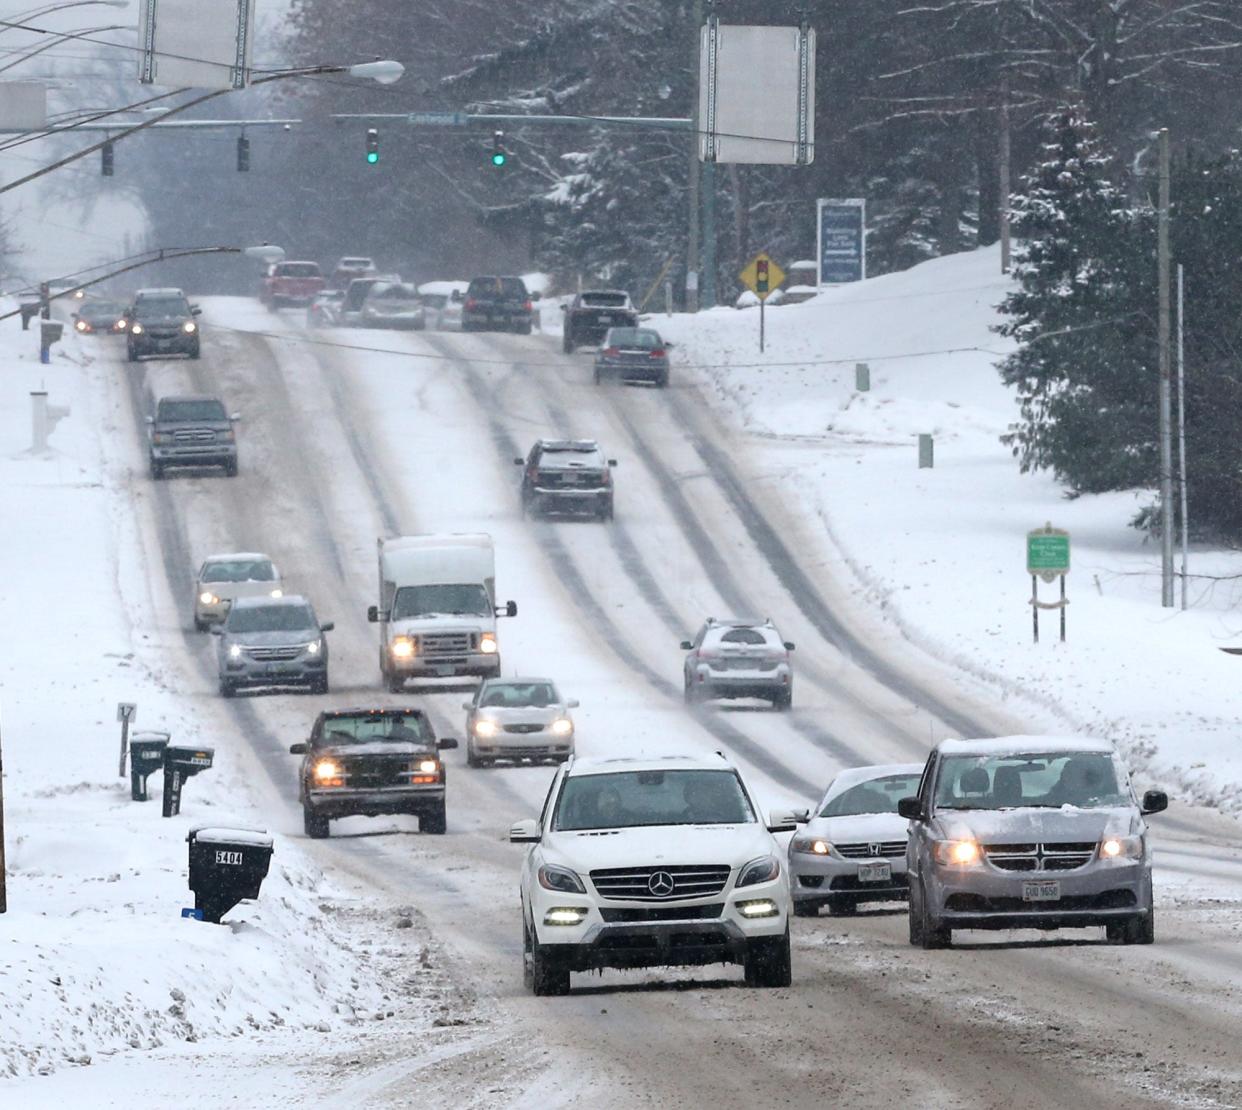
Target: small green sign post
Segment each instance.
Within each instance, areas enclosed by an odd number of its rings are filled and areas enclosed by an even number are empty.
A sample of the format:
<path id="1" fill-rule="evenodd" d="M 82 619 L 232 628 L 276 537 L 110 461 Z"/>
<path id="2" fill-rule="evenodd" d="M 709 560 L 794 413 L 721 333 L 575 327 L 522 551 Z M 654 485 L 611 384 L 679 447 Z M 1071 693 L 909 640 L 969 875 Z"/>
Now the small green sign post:
<path id="1" fill-rule="evenodd" d="M 1034 642 L 1039 641 L 1039 609 L 1058 609 L 1060 613 L 1060 638 L 1063 643 L 1066 638 L 1066 608 L 1067 604 L 1065 581 L 1070 569 L 1070 537 L 1067 531 L 1055 529 L 1048 523 L 1042 528 L 1027 533 L 1027 572 L 1031 575 L 1032 593 L 1030 603 L 1032 607 Z M 1038 599 L 1038 578 L 1050 583 L 1056 578 L 1060 578 L 1060 601 L 1048 603 Z"/>

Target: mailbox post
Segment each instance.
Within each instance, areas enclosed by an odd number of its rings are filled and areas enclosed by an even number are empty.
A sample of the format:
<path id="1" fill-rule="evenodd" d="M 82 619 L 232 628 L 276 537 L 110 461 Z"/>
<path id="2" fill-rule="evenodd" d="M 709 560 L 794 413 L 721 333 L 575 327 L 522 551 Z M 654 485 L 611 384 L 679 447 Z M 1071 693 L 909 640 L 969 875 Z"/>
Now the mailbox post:
<path id="1" fill-rule="evenodd" d="M 169 742 L 170 736 L 169 732 L 153 731 L 143 731 L 134 733 L 130 741 L 130 757 L 131 798 L 135 801 L 148 801 L 147 780 L 150 774 L 163 767 L 165 750 Z"/>
<path id="2" fill-rule="evenodd" d="M 164 775 L 162 816 L 167 818 L 178 815 L 180 811 L 181 793 L 185 779 L 211 767 L 213 763 L 214 749 L 208 748 L 180 747 L 168 746 L 163 749 L 163 767 Z"/>
<path id="3" fill-rule="evenodd" d="M 195 896 L 195 916 L 206 922 L 220 923 L 221 917 L 243 899 L 256 899 L 267 874 L 273 849 L 273 839 L 265 830 L 241 828 L 200 827 L 191 830 L 187 837 L 189 848 L 189 869 L 188 884 Z"/>

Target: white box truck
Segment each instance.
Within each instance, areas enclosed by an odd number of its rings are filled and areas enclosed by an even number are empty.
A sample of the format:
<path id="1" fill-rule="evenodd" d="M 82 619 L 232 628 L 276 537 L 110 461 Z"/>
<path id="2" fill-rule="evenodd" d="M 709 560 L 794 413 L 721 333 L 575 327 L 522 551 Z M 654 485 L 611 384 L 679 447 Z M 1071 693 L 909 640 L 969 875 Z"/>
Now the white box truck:
<path id="1" fill-rule="evenodd" d="M 494 546 L 487 534 L 435 534 L 378 539 L 379 605 L 368 608 L 368 620 L 380 625 L 380 669 L 388 689 L 399 693 L 407 680 L 419 678 L 488 677 L 500 674 L 500 659 L 496 625 L 497 617 L 517 615 L 516 602 L 496 605 Z"/>

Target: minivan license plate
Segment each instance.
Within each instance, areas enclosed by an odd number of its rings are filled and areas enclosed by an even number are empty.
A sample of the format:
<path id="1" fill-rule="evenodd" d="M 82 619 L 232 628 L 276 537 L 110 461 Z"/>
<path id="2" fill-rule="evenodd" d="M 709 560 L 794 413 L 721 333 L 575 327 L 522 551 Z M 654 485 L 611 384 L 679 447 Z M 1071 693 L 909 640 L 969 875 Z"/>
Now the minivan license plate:
<path id="1" fill-rule="evenodd" d="M 887 861 L 870 862 L 860 863 L 858 869 L 858 881 L 874 883 L 891 881 L 891 864 Z"/>
<path id="2" fill-rule="evenodd" d="M 1023 883 L 1022 894 L 1023 900 L 1028 902 L 1047 901 L 1055 901 L 1061 898 L 1059 881 L 1045 881 L 1027 881 Z"/>

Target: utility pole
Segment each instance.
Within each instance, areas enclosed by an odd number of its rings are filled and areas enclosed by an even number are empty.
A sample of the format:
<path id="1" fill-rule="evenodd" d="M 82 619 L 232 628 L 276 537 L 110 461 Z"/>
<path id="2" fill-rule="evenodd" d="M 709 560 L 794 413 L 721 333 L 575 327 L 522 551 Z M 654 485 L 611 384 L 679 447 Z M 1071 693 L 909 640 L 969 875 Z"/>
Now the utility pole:
<path id="1" fill-rule="evenodd" d="M 1008 77 L 1002 81 L 999 120 L 999 218 L 1001 261 L 1002 274 L 1010 273 L 1011 255 L 1009 197 L 1011 186 L 1011 155 Z"/>
<path id="2" fill-rule="evenodd" d="M 1188 576 L 1188 478 L 1186 468 L 1185 411 L 1184 323 L 1184 266 L 1179 263 L 1177 267 L 1177 341 L 1179 473 L 1181 530 L 1181 609 L 1187 610 Z"/>
<path id="3" fill-rule="evenodd" d="M 1172 452 L 1171 433 L 1170 301 L 1170 254 L 1169 231 L 1170 189 L 1170 153 L 1168 128 L 1159 130 L 1158 268 L 1159 422 L 1162 574 L 1162 607 L 1174 607 Z"/>
<path id="4" fill-rule="evenodd" d="M 2 745 L 0 745 L 0 914 L 7 913 L 7 867 L 5 853 L 4 824 L 3 775 L 3 766 Z"/>
<path id="5" fill-rule="evenodd" d="M 699 103 L 700 65 L 700 39 L 703 20 L 703 0 L 694 0 L 693 11 L 692 83 L 693 99 L 691 142 L 689 147 L 688 188 L 688 217 L 685 306 L 687 312 L 698 312 L 699 301 L 700 165 L 699 149 L 700 145 L 700 107 Z"/>

